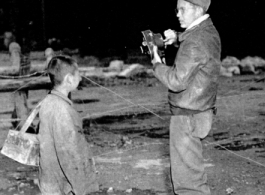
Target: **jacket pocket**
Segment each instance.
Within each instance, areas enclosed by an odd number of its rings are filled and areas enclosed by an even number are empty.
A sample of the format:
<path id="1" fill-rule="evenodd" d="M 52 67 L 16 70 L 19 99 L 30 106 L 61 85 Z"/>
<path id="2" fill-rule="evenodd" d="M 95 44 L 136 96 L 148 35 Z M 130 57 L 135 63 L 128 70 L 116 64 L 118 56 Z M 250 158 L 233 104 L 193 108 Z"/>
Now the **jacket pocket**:
<path id="1" fill-rule="evenodd" d="M 208 111 L 203 112 L 193 115 L 192 120 L 193 130 L 192 135 L 194 136 L 202 139 L 206 137 L 210 131 L 212 126 L 213 115 L 213 111 L 212 110 L 208 110 Z"/>

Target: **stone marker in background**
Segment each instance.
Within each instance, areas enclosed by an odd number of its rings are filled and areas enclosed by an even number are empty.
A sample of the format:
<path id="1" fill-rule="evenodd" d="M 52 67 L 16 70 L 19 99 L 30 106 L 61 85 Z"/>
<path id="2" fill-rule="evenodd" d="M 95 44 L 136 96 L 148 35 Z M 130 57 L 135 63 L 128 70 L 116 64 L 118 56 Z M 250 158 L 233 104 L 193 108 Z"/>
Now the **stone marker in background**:
<path id="1" fill-rule="evenodd" d="M 234 75 L 239 75 L 241 73 L 240 70 L 239 66 L 240 64 L 240 59 L 239 61 L 236 57 L 230 56 L 228 56 L 222 60 L 221 73 L 222 76 L 231 77 Z"/>
<path id="2" fill-rule="evenodd" d="M 10 56 L 11 66 L 17 67 L 18 70 L 20 68 L 21 54 L 20 56 L 21 52 L 21 48 L 18 43 L 14 42 L 12 42 L 9 46 L 9 50 Z"/>
<path id="3" fill-rule="evenodd" d="M 46 67 L 45 70 L 48 66 L 48 64 L 52 58 L 55 54 L 52 48 L 47 48 L 45 51 L 45 55 L 44 53 L 46 60 Z"/>
<path id="4" fill-rule="evenodd" d="M 241 60 L 240 67 L 243 73 L 248 74 L 258 74 L 265 70 L 265 60 L 259 57 L 254 57 L 249 56 L 245 57 L 245 58 Z"/>
<path id="5" fill-rule="evenodd" d="M 15 42 L 16 38 L 12 32 L 7 32 L 9 31 L 3 33 L 5 34 L 3 35 L 4 39 L 4 44 L 7 49 L 10 45 L 10 43 Z"/>
<path id="6" fill-rule="evenodd" d="M 54 58 L 55 54 L 55 53 L 52 48 L 47 48 L 44 53 L 46 60 L 45 62 L 46 66 L 45 64 L 45 70 L 47 70 L 48 66 L 49 63 L 53 56 Z M 48 94 L 50 90 L 46 90 L 47 95 Z M 71 98 L 71 93 L 69 93 L 69 97 Z"/>
<path id="7" fill-rule="evenodd" d="M 109 69 L 115 71 L 119 72 L 123 70 L 124 64 L 124 62 L 120 60 L 114 60 L 110 62 Z"/>
<path id="8" fill-rule="evenodd" d="M 118 76 L 121 77 L 128 78 L 132 76 L 133 76 L 138 73 L 143 72 L 144 68 L 145 69 L 143 65 L 139 64 L 133 64 L 131 65 L 130 65 L 126 68 L 120 72 Z"/>

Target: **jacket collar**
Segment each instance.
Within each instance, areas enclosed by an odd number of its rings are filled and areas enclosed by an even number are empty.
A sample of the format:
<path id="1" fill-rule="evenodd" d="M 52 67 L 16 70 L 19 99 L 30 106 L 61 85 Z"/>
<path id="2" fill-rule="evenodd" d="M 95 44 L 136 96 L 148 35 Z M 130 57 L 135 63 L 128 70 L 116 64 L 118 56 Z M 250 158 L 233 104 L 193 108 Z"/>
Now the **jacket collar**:
<path id="1" fill-rule="evenodd" d="M 208 18 L 209 18 L 209 14 L 206 14 L 200 17 L 190 24 L 190 26 L 185 30 L 188 30 L 194 27 L 195 26 L 196 26 Z"/>
<path id="2" fill-rule="evenodd" d="M 50 93 L 57 96 L 61 98 L 72 106 L 73 104 L 73 103 L 70 99 L 60 92 L 54 89 L 50 92 Z"/>
<path id="3" fill-rule="evenodd" d="M 193 26 L 192 28 L 188 29 L 182 33 L 180 34 L 179 39 L 180 42 L 184 41 L 189 35 L 197 29 L 199 28 L 203 28 L 210 25 L 213 25 L 212 20 L 209 18 L 207 18 L 207 19 L 203 21 L 197 25 Z"/>

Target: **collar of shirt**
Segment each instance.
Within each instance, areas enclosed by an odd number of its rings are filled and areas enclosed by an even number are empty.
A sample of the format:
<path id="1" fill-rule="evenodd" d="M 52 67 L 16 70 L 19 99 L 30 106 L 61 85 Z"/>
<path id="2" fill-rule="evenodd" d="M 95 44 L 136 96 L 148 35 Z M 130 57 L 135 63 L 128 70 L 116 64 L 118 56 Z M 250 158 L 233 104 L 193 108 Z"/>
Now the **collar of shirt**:
<path id="1" fill-rule="evenodd" d="M 190 24 L 191 25 L 187 27 L 189 28 L 185 29 L 188 30 L 199 24 L 208 18 L 209 18 L 209 14 L 206 14 L 202 16 L 197 19 Z"/>
<path id="2" fill-rule="evenodd" d="M 52 94 L 57 96 L 63 99 L 64 100 L 72 106 L 73 104 L 73 103 L 70 99 L 60 92 L 56 90 L 52 90 L 51 93 Z"/>

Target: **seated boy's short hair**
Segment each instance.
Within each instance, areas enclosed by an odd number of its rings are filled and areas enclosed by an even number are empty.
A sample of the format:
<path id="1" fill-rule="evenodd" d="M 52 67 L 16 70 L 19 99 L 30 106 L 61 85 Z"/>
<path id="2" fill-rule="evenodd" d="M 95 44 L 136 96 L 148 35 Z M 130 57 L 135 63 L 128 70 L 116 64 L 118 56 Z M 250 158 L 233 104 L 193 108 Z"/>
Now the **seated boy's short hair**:
<path id="1" fill-rule="evenodd" d="M 74 59 L 68 56 L 62 55 L 58 55 L 60 56 L 56 56 L 51 59 L 48 65 L 48 69 L 47 71 L 48 73 L 53 87 L 60 85 L 63 81 L 65 76 L 69 73 L 73 75 L 77 69 L 76 62 Z"/>

